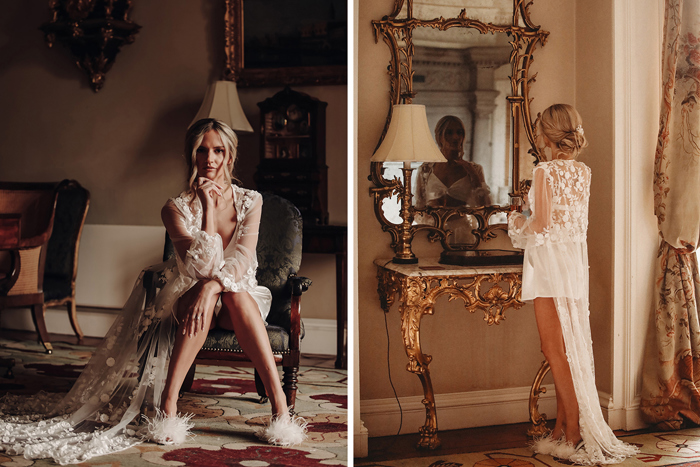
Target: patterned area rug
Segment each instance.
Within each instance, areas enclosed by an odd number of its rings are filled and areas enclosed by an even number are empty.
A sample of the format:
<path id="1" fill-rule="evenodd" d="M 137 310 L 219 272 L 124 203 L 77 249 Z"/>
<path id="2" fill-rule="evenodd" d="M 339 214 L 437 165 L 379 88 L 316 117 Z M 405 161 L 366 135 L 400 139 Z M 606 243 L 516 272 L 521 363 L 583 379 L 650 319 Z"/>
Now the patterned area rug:
<path id="1" fill-rule="evenodd" d="M 186 394 L 179 402 L 179 410 L 194 414 L 194 438 L 188 443 L 176 446 L 164 446 L 148 442 L 118 453 L 94 458 L 78 465 L 82 467 L 99 466 L 191 466 L 212 467 L 245 466 L 250 467 L 279 466 L 302 467 L 347 465 L 347 371 L 312 367 L 301 367 L 299 373 L 296 412 L 308 421 L 308 439 L 303 445 L 292 448 L 275 447 L 260 442 L 254 433 L 266 423 L 271 411 L 269 403 L 259 404 L 254 382 L 253 369 L 198 365 L 192 392 Z M 12 379 L 0 377 L 0 393 L 32 394 L 40 390 L 51 392 L 67 392 L 91 356 L 93 348 L 56 342 L 53 355 L 46 355 L 41 346 L 31 342 L 18 342 L 0 339 L 0 357 L 14 358 L 16 362 Z M 30 461 L 20 457 L 10 457 L 0 451 L 0 466 L 17 467 L 31 466 L 40 467 L 57 465 L 52 461 L 44 460 Z M 5 370 L 0 367 L 0 376 L 5 376 Z"/>
<path id="2" fill-rule="evenodd" d="M 621 440 L 639 446 L 641 453 L 634 458 L 630 458 L 616 466 L 646 466 L 650 467 L 669 466 L 700 467 L 700 427 L 672 432 L 650 433 L 620 436 Z M 376 467 L 393 467 L 398 466 L 415 467 L 549 467 L 572 466 L 571 462 L 555 459 L 549 456 L 535 454 L 528 448 L 510 449 L 448 455 L 416 458 L 377 462 L 364 462 L 360 459 L 355 460 L 355 466 Z"/>

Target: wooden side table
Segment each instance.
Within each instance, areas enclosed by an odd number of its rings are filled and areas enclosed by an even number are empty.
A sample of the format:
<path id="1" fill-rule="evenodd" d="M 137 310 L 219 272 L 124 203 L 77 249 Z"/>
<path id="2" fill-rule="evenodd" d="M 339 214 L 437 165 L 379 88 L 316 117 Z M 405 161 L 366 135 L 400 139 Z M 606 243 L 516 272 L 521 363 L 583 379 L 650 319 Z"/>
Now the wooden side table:
<path id="1" fill-rule="evenodd" d="M 408 360 L 407 371 L 414 373 L 420 378 L 424 391 L 423 402 L 426 408 L 426 422 L 419 430 L 420 436 L 417 448 L 435 449 L 441 445 L 437 435 L 438 428 L 435 401 L 429 368 L 432 357 L 422 352 L 420 340 L 420 326 L 422 315 L 433 314 L 436 299 L 444 294 L 464 300 L 466 310 L 473 313 L 477 310 L 483 311 L 484 319 L 488 325 L 499 324 L 508 308 L 518 309 L 525 304 L 520 301 L 522 280 L 522 266 L 463 267 L 438 264 L 437 258 L 421 259 L 418 264 L 395 264 L 389 259 L 378 259 L 373 262 L 378 268 L 378 292 L 382 308 L 386 314 L 398 296 L 403 341 Z"/>
<path id="2" fill-rule="evenodd" d="M 347 344 L 346 340 L 347 306 L 347 273 L 346 269 L 347 255 L 347 227 L 338 225 L 304 225 L 303 234 L 303 244 L 302 251 L 310 253 L 335 254 L 336 258 L 336 285 L 337 355 L 335 369 L 347 369 Z"/>

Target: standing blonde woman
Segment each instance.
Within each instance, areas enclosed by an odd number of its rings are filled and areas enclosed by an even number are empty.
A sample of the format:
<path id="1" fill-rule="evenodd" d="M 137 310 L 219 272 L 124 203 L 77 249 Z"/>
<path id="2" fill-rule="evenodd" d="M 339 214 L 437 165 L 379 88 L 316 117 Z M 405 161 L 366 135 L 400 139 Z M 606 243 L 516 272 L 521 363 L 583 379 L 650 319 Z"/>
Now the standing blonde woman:
<path id="1" fill-rule="evenodd" d="M 545 109 L 539 123 L 547 160 L 538 164 L 533 171 L 533 182 L 527 198 L 530 215 L 512 211 L 508 219 L 508 230 L 514 246 L 525 249 L 523 271 L 522 300 L 533 300 L 542 351 L 550 366 L 555 385 L 557 404 L 556 424 L 549 436 L 536 441 L 533 446 L 535 451 L 585 465 L 618 463 L 638 452 L 637 448 L 618 440 L 603 418 L 596 387 L 589 317 L 589 289 L 587 235 L 591 172 L 588 167 L 575 159 L 587 144 L 580 115 L 572 106 L 557 104 Z"/>
<path id="2" fill-rule="evenodd" d="M 162 219 L 175 247 L 177 257 L 152 269 L 165 269 L 166 284 L 153 301 L 147 300 L 142 273 L 121 312 L 67 395 L 40 393 L 32 397 L 6 395 L 0 399 L 0 449 L 11 455 L 22 455 L 28 459 L 51 458 L 61 464 L 77 464 L 93 457 L 123 450 L 147 440 L 168 444 L 180 444 L 188 438 L 190 416 L 180 416 L 177 411 L 178 394 L 183 381 L 210 328 L 216 325 L 235 331 L 239 342 L 261 376 L 272 405 L 272 421 L 258 435 L 268 443 L 286 446 L 301 443 L 305 438 L 305 421 L 289 414 L 264 324 L 271 302 L 271 291 L 256 284 L 256 249 L 262 206 L 262 195 L 231 183 L 237 140 L 235 133 L 224 123 L 206 118 L 193 124 L 187 132 L 185 153 L 189 163 L 189 188 L 167 202 L 162 211 Z M 151 419 L 140 415 L 157 414 Z"/>

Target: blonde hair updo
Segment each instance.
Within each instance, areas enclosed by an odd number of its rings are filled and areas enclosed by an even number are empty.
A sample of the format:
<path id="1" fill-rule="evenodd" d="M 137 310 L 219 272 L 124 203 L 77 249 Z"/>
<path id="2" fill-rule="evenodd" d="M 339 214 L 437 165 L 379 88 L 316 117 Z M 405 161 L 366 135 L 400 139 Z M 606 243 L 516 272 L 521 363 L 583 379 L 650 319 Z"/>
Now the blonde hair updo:
<path id="1" fill-rule="evenodd" d="M 582 118 L 575 108 L 567 104 L 556 104 L 549 107 L 542 113 L 539 124 L 543 135 L 549 140 L 564 154 L 572 158 L 577 158 L 583 148 L 587 147 L 588 143 L 584 135 L 582 124 Z M 556 159 L 556 154 L 551 156 Z"/>

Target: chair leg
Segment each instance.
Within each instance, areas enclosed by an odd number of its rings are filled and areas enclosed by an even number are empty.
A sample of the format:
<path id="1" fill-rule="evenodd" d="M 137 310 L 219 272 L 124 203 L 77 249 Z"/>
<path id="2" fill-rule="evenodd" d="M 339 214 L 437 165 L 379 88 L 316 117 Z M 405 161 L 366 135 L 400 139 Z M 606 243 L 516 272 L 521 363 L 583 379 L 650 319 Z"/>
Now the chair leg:
<path id="1" fill-rule="evenodd" d="M 190 391 L 193 384 L 196 368 L 196 363 L 193 363 L 190 368 L 183 382 L 179 393 L 179 397 L 183 397 L 184 393 Z"/>
<path id="2" fill-rule="evenodd" d="M 293 409 L 295 405 L 296 396 L 297 390 L 298 370 L 298 366 L 293 367 L 283 367 L 283 390 L 285 394 L 286 398 L 287 405 L 289 409 Z"/>
<path id="3" fill-rule="evenodd" d="M 76 336 L 78 337 L 78 343 L 82 344 L 83 339 L 84 335 L 82 331 L 78 322 L 77 315 L 77 309 L 75 299 L 70 300 L 72 301 L 67 302 L 67 308 L 70 320 L 70 323 Z"/>
<path id="4" fill-rule="evenodd" d="M 261 404 L 267 403 L 269 399 L 268 399 L 264 385 L 260 376 L 257 369 L 254 370 L 255 384 L 257 392 L 260 397 L 259 402 Z"/>
<path id="5" fill-rule="evenodd" d="M 15 364 L 15 360 L 12 358 L 0 358 L 0 367 L 7 367 L 7 371 L 3 377 L 9 379 L 13 379 L 14 377 L 12 370 Z"/>
<path id="6" fill-rule="evenodd" d="M 43 303 L 32 305 L 32 316 L 35 327 L 39 335 L 39 337 L 45 348 L 48 355 L 53 353 L 52 343 L 51 345 L 49 335 L 46 328 L 44 316 L 45 314 L 45 305 Z"/>

